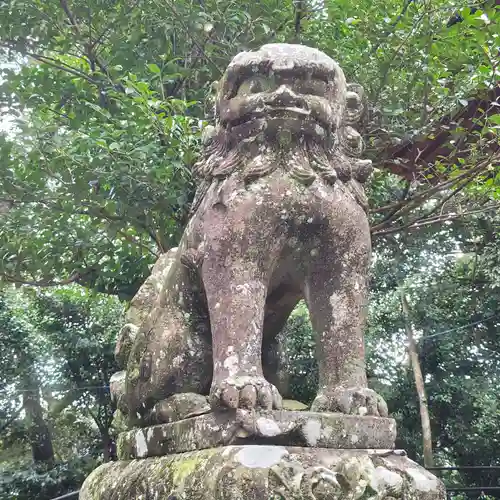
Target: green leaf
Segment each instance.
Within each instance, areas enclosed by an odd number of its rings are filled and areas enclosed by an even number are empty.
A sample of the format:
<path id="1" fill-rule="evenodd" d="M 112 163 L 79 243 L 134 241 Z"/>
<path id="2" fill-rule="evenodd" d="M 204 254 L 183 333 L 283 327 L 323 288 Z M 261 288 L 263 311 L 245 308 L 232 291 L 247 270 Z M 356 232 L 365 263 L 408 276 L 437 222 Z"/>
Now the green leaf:
<path id="1" fill-rule="evenodd" d="M 161 73 L 161 70 L 159 66 L 153 63 L 147 65 L 149 70 L 153 73 L 157 73 L 155 74 Z"/>

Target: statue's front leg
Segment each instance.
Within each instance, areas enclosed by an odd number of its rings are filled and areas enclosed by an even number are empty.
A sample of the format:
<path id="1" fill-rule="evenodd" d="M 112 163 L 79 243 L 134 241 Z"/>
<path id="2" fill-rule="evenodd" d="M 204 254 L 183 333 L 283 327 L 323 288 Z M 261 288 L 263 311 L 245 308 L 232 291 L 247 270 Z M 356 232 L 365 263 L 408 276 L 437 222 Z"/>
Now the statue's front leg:
<path id="1" fill-rule="evenodd" d="M 337 412 L 360 415 L 387 416 L 387 406 L 383 399 L 374 391 L 368 388 L 366 375 L 363 330 L 365 324 L 367 297 L 367 280 L 370 250 L 369 237 L 359 227 L 351 229 L 351 240 L 346 242 L 345 246 L 338 244 L 339 238 L 332 234 L 331 243 L 327 239 L 315 262 L 313 262 L 306 286 L 306 298 L 313 327 L 317 334 L 317 352 L 319 372 L 319 387 L 318 394 L 311 408 L 312 411 Z M 336 238 L 337 246 L 332 245 Z"/>
<path id="2" fill-rule="evenodd" d="M 264 311 L 267 292 L 267 284 L 265 266 L 257 248 L 244 250 L 245 245 L 242 241 L 224 240 L 206 256 L 203 264 L 202 273 L 209 308 L 213 349 L 213 379 L 210 396 L 212 407 L 247 408 L 259 407 L 269 409 L 281 407 L 281 397 L 276 387 L 267 381 L 263 375 L 261 358 Z"/>

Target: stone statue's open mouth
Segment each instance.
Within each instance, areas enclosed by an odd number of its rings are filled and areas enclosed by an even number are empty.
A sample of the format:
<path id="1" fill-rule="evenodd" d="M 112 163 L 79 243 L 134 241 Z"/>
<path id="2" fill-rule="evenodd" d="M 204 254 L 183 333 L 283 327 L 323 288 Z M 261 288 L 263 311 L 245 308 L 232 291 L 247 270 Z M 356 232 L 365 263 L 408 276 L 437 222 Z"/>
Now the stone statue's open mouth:
<path id="1" fill-rule="evenodd" d="M 311 115 L 311 111 L 303 108 L 297 107 L 274 107 L 274 106 L 270 108 L 269 112 L 271 116 L 275 114 L 282 114 L 282 113 L 286 115 L 290 113 L 291 114 L 296 114 L 304 116 L 309 116 Z"/>
<path id="2" fill-rule="evenodd" d="M 310 109 L 294 106 L 284 106 L 264 105 L 266 106 L 259 107 L 241 116 L 237 119 L 231 121 L 228 125 L 231 127 L 238 127 L 253 121 L 262 119 L 271 120 L 275 119 L 282 120 L 297 120 L 316 123 L 317 124 L 326 130 L 330 128 L 328 123 Z"/>

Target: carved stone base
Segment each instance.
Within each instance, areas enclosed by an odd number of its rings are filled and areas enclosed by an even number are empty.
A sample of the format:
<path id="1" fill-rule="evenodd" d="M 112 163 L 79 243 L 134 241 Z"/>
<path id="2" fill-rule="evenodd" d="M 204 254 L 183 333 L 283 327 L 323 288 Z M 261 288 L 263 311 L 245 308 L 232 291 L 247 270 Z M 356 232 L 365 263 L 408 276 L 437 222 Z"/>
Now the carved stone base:
<path id="1" fill-rule="evenodd" d="M 407 458 L 403 452 L 376 450 L 342 450 L 256 445 L 231 446 L 139 460 L 112 462 L 102 465 L 87 478 L 80 492 L 80 500 L 132 500 L 149 498 L 159 500 L 382 500 L 442 500 L 446 498 L 444 486 L 437 478 Z"/>
<path id="2" fill-rule="evenodd" d="M 120 434 L 118 442 L 118 457 L 122 460 L 151 457 L 237 444 L 258 444 L 350 449 L 393 449 L 396 436 L 396 425 L 393 419 L 388 418 L 348 415 L 337 413 L 321 413 L 298 411 L 254 411 L 238 410 L 204 414 L 171 423 L 136 429 Z"/>

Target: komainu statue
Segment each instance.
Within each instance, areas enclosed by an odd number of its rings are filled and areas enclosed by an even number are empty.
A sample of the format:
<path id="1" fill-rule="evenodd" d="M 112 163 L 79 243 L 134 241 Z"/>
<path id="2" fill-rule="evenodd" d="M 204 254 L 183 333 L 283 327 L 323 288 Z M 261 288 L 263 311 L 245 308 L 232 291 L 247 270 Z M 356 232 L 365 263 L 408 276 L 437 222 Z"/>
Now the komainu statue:
<path id="1" fill-rule="evenodd" d="M 216 124 L 205 138 L 203 156 L 195 167 L 198 184 L 190 219 L 178 248 L 162 257 L 132 304 L 133 315 L 118 341 L 118 357 L 125 369 L 115 383 L 119 407 L 136 426 L 162 423 L 172 411 L 171 396 L 189 392 L 207 396 L 211 408 L 243 408 L 280 409 L 282 400 L 278 386 L 279 352 L 277 336 L 299 300 L 305 299 L 317 337 L 317 356 L 319 367 L 319 390 L 310 411 L 387 417 L 386 403 L 372 390 L 368 389 L 364 363 L 363 327 L 371 246 L 364 184 L 371 171 L 371 161 L 360 159 L 362 140 L 355 128 L 363 113 L 362 88 L 346 83 L 344 73 L 336 62 L 318 50 L 298 45 L 268 44 L 253 52 L 245 52 L 235 56 L 221 80 L 216 101 Z"/>
<path id="2" fill-rule="evenodd" d="M 92 472 L 80 489 L 80 500 L 134 500 L 142 498 L 189 500 L 445 500 L 445 486 L 429 472 L 410 460 L 402 450 L 395 450 L 396 426 L 383 399 L 367 387 L 362 334 L 370 252 L 370 237 L 363 184 L 371 172 L 371 162 L 359 159 L 362 140 L 354 127 L 363 116 L 362 88 L 347 83 L 339 65 L 318 50 L 299 45 L 273 44 L 234 57 L 221 81 L 216 102 L 216 125 L 206 137 L 202 156 L 194 171 L 199 183 L 189 222 L 178 247 L 160 257 L 151 274 L 132 301 L 117 343 L 116 355 L 124 370 L 112 376 L 111 392 L 128 424 L 116 441 L 118 461 L 105 463 Z M 307 303 L 316 336 L 319 377 L 318 394 L 309 410 L 299 404 L 282 406 L 284 371 L 280 332 L 292 310 L 302 298 Z"/>

